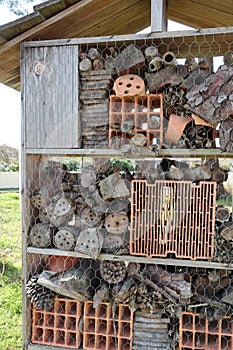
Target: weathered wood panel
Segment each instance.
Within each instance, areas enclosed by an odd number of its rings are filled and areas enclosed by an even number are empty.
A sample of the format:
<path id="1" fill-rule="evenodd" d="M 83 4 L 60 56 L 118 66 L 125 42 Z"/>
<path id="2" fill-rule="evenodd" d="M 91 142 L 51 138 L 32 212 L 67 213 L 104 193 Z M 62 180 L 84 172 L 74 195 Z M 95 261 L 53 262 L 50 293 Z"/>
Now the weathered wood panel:
<path id="1" fill-rule="evenodd" d="M 56 47 L 24 48 L 24 85 L 23 93 L 25 132 L 25 140 L 26 148 L 80 148 L 80 129 L 78 111 L 78 51 L 77 46 L 60 46 Z"/>

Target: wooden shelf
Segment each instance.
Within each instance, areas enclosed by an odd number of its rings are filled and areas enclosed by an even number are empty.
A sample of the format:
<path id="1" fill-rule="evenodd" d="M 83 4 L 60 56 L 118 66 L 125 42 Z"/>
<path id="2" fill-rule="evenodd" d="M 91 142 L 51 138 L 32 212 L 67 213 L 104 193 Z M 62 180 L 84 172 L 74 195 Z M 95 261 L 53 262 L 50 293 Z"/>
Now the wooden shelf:
<path id="1" fill-rule="evenodd" d="M 205 268 L 220 269 L 224 269 L 233 270 L 233 265 L 220 263 L 218 262 L 214 262 L 207 260 L 201 260 L 195 261 L 183 259 L 163 258 L 149 258 L 137 256 L 129 255 L 123 255 L 103 254 L 101 253 L 98 257 L 99 260 L 122 261 L 129 262 L 146 263 L 150 264 L 167 265 L 177 266 L 196 267 Z M 27 247 L 27 253 L 34 254 L 46 255 L 67 256 L 83 258 L 91 258 L 90 256 L 72 251 L 64 251 L 56 249 L 43 249 L 31 247 Z"/>
<path id="2" fill-rule="evenodd" d="M 28 350 L 70 350 L 70 348 L 62 347 L 59 346 L 59 347 L 47 345 L 33 344 L 28 344 Z M 78 348 L 79 350 L 83 350 L 83 348 Z"/>
<path id="3" fill-rule="evenodd" d="M 229 152 L 224 152 L 219 149 L 161 149 L 158 153 L 150 152 L 149 150 L 146 152 L 142 152 L 136 156 L 138 158 L 200 158 L 233 158 L 233 153 Z M 131 158 L 135 159 L 135 154 L 124 153 L 118 150 L 110 149 L 111 148 L 107 149 L 26 149 L 25 151 L 27 155 L 33 154 L 37 155 L 60 156 L 69 156 L 92 157 L 119 157 L 117 158 L 124 157 Z"/>

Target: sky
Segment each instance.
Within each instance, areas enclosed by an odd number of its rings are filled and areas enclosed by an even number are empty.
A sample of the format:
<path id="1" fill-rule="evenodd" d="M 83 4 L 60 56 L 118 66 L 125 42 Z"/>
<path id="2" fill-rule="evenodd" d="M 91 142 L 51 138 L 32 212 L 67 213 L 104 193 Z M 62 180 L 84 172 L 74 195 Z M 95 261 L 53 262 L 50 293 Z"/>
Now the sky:
<path id="1" fill-rule="evenodd" d="M 20 92 L 19 92 L 0 83 L 0 113 L 1 117 L 0 138 L 0 145 L 5 144 L 15 148 L 20 149 L 21 139 L 21 101 Z M 0 25 L 4 24 L 17 19 L 17 16 L 11 13 L 7 8 L 0 4 Z M 168 20 L 168 30 L 181 30 L 190 29 L 190 28 L 174 22 Z M 28 5 L 27 9 L 31 12 L 33 11 L 33 5 L 41 1 L 38 1 L 29 5 Z M 146 28 L 144 32 L 150 32 L 150 28 Z"/>

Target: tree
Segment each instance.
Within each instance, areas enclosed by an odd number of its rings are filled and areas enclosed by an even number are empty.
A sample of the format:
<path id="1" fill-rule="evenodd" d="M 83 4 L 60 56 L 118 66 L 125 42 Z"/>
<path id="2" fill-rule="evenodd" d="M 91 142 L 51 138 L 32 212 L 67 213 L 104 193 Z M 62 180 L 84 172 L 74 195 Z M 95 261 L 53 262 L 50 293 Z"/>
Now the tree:
<path id="1" fill-rule="evenodd" d="M 18 16 L 23 16 L 28 14 L 28 10 L 25 7 L 26 4 L 34 2 L 36 0 L 0 0 L 0 5 L 2 5 L 8 8 L 10 11 L 11 12 Z M 43 2 L 43 0 L 42 1 L 39 2 Z"/>
<path id="2" fill-rule="evenodd" d="M 5 145 L 0 145 L 0 171 L 18 171 L 19 169 L 19 151 L 16 149 L 11 147 L 4 144 Z"/>

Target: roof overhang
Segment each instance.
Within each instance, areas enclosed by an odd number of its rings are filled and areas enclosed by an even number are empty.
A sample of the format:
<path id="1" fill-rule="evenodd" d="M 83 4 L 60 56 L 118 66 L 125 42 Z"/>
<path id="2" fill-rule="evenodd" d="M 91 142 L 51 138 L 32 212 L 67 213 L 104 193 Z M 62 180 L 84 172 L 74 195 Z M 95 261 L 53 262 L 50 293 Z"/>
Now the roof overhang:
<path id="1" fill-rule="evenodd" d="M 24 41 L 46 40 L 89 37 L 111 35 L 134 34 L 151 25 L 151 0 L 113 0 L 109 1 L 103 0 L 51 0 L 34 7 L 34 13 L 0 27 L 0 82 L 20 91 L 20 43 Z M 168 0 L 168 14 L 169 19 L 194 28 L 212 28 L 229 26 L 233 24 L 233 11 L 232 0 L 225 0 L 223 3 L 217 0 L 208 1 L 204 0 Z"/>

